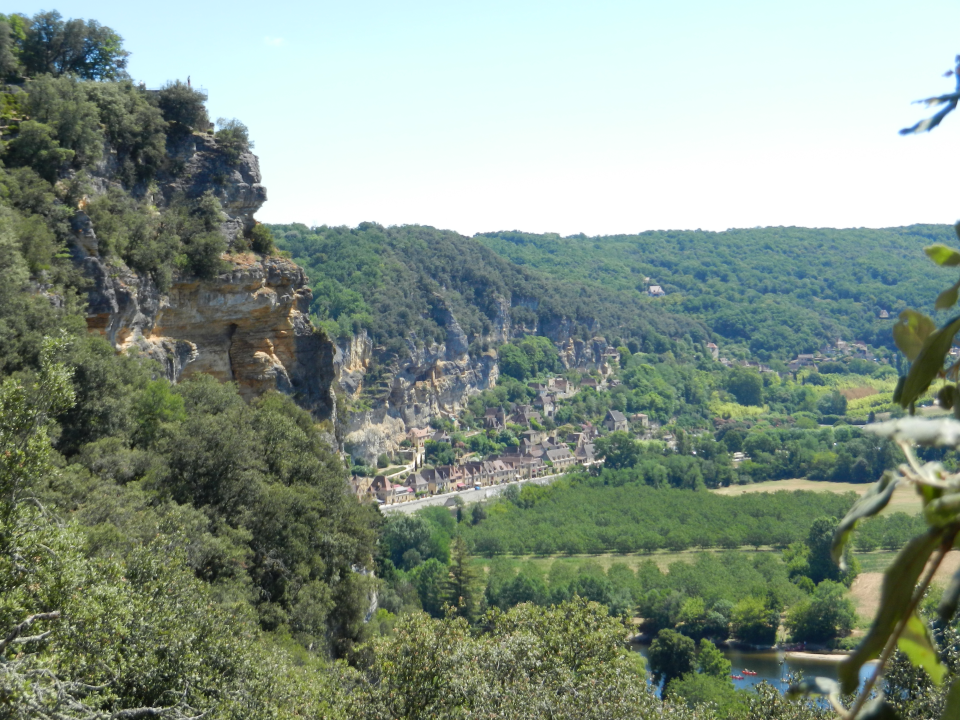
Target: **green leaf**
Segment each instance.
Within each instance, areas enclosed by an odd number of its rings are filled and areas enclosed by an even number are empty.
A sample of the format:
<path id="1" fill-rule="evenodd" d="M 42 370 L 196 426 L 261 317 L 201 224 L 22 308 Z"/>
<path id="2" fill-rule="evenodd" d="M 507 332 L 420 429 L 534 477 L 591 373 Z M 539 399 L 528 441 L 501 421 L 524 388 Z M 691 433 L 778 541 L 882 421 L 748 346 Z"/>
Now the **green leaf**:
<path id="1" fill-rule="evenodd" d="M 943 368 L 944 360 L 952 345 L 953 339 L 960 327 L 960 318 L 955 318 L 938 331 L 928 336 L 924 342 L 922 348 L 912 364 L 900 398 L 901 407 L 907 407 L 924 393 Z"/>
<path id="2" fill-rule="evenodd" d="M 900 312 L 898 321 L 893 327 L 892 332 L 895 343 L 908 360 L 913 361 L 919 354 L 927 337 L 937 329 L 933 320 L 927 316 L 911 309 Z"/>
<path id="3" fill-rule="evenodd" d="M 856 720 L 899 720 L 900 717 L 891 705 L 881 696 L 866 702 L 856 717 Z"/>
<path id="4" fill-rule="evenodd" d="M 943 712 L 941 716 L 942 720 L 953 720 L 960 717 L 960 678 L 953 681 L 953 683 L 947 695 Z"/>
<path id="5" fill-rule="evenodd" d="M 935 244 L 924 248 L 924 251 L 937 265 L 949 267 L 954 267 L 960 265 L 960 252 L 942 244 Z"/>
<path id="6" fill-rule="evenodd" d="M 930 419 L 911 417 L 905 417 L 900 419 L 871 424 L 863 427 L 863 431 L 896 441 L 905 441 L 914 445 L 942 447 L 955 447 L 960 446 L 960 421 L 952 418 Z"/>
<path id="7" fill-rule="evenodd" d="M 950 622 L 955 614 L 960 603 L 960 569 L 953 576 L 942 596 L 939 604 L 937 610 L 941 622 L 946 625 Z"/>
<path id="8" fill-rule="evenodd" d="M 792 684 L 787 690 L 787 697 L 791 698 L 806 697 L 814 695 L 839 698 L 840 694 L 840 685 L 834 679 L 823 677 L 814 677 L 810 678 L 806 678 L 797 683 Z"/>
<path id="9" fill-rule="evenodd" d="M 832 543 L 831 552 L 834 562 L 839 563 L 842 569 L 846 570 L 843 554 L 844 547 L 859 520 L 875 515 L 886 506 L 898 484 L 891 472 L 887 471 L 853 506 L 837 527 Z"/>
<path id="10" fill-rule="evenodd" d="M 951 493 L 947 494 L 943 494 L 938 497 L 932 498 L 926 503 L 923 509 L 925 518 L 930 525 L 941 527 L 957 521 L 960 510 L 960 493 Z"/>
<path id="11" fill-rule="evenodd" d="M 940 310 L 950 308 L 956 304 L 960 293 L 960 281 L 939 294 L 935 302 L 935 309 Z"/>
<path id="12" fill-rule="evenodd" d="M 903 390 L 906 380 L 906 376 L 900 376 L 894 390 L 892 399 L 894 403 L 899 403 Z"/>
<path id="13" fill-rule="evenodd" d="M 898 641 L 898 647 L 910 660 L 913 665 L 924 669 L 934 684 L 941 685 L 947 669 L 942 665 L 927 626 L 917 615 L 913 614 L 909 619 Z"/>
<path id="14" fill-rule="evenodd" d="M 910 541 L 901 551 L 885 573 L 882 589 L 880 608 L 871 627 L 857 649 L 839 665 L 838 673 L 844 694 L 854 693 L 859 683 L 859 672 L 865 662 L 878 657 L 897 624 L 904 616 L 913 594 L 918 579 L 934 549 L 942 542 L 944 530 L 932 527 L 928 532 Z"/>

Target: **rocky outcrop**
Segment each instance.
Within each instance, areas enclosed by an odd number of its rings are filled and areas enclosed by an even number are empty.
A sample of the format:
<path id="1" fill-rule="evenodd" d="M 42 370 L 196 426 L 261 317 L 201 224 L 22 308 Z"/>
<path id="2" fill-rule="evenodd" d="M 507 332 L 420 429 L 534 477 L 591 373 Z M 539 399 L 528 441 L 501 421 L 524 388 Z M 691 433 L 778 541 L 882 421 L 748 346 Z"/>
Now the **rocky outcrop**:
<path id="1" fill-rule="evenodd" d="M 242 395 L 250 399 L 272 388 L 291 395 L 318 418 L 336 420 L 334 344 L 311 326 L 308 313 L 311 294 L 304 271 L 290 260 L 247 253 L 228 255 L 229 270 L 208 281 L 185 275 L 175 276 L 168 291 L 161 293 L 149 276 L 137 274 L 115 259 L 108 262 L 100 256 L 96 230 L 87 215 L 78 210 L 72 221 L 74 259 L 89 280 L 87 320 L 89 330 L 100 334 L 119 351 L 135 352 L 157 361 L 171 382 L 196 373 L 207 373 L 223 381 L 237 382 Z M 221 229 L 230 242 L 254 225 L 253 215 L 267 199 L 256 156 L 244 152 L 235 163 L 225 155 L 211 135 L 195 134 L 167 145 L 179 170 L 175 176 L 160 177 L 161 191 L 166 202 L 180 194 L 191 199 L 210 192 L 219 199 L 226 217 Z M 103 165 L 103 178 L 110 178 L 109 164 Z"/>
<path id="2" fill-rule="evenodd" d="M 354 407 L 346 419 L 345 449 L 355 458 L 372 463 L 380 454 L 396 451 L 410 428 L 427 426 L 434 417 L 454 417 L 464 410 L 470 396 L 495 385 L 499 374 L 496 353 L 490 352 L 473 359 L 467 352 L 466 338 L 452 314 L 448 312 L 446 324 L 448 343 L 419 346 L 410 338 L 410 357 L 380 369 L 372 387 L 364 386 L 375 349 L 364 332 L 348 340 L 339 340 L 335 362 L 339 387 Z"/>
<path id="3" fill-rule="evenodd" d="M 597 370 L 604 376 L 611 372 L 611 365 L 619 362 L 620 356 L 616 349 L 608 345 L 606 340 L 602 337 L 594 337 L 588 342 L 578 339 L 568 337 L 565 342 L 559 343 L 559 359 L 566 369 L 591 370 Z"/>
<path id="4" fill-rule="evenodd" d="M 307 313 L 311 296 L 303 269 L 284 258 L 260 258 L 252 254 L 232 256 L 232 270 L 208 281 L 186 276 L 175 279 L 168 293 L 159 293 L 151 280 L 128 270 L 107 265 L 98 257 L 90 255 L 77 259 L 94 285 L 89 292 L 87 320 L 89 329 L 102 335 L 118 350 L 135 352 L 160 362 L 167 377 L 173 381 L 200 372 L 238 384 L 241 394 L 249 399 L 272 388 L 292 395 L 300 405 L 321 418 L 335 419 L 335 405 L 331 389 L 335 378 L 333 343 L 311 326 Z"/>
<path id="5" fill-rule="evenodd" d="M 168 150 L 181 169 L 159 186 L 168 203 L 175 195 L 182 194 L 189 199 L 194 199 L 209 191 L 219 200 L 227 218 L 221 229 L 231 244 L 238 235 L 249 231 L 255 223 L 254 215 L 267 200 L 266 188 L 262 185 L 258 157 L 251 152 L 243 152 L 235 162 L 219 147 L 212 134 L 192 134 L 180 140 L 168 143 Z"/>

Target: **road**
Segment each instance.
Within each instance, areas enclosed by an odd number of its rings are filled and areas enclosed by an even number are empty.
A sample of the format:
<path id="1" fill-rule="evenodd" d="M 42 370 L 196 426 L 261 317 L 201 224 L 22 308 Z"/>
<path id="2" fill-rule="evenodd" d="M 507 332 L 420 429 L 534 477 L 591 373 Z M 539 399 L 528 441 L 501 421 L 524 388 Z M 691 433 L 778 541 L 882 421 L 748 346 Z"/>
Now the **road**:
<path id="1" fill-rule="evenodd" d="M 380 506 L 381 512 L 386 513 L 400 512 L 405 513 L 411 513 L 424 507 L 433 506 L 444 506 L 458 495 L 463 500 L 464 504 L 473 503 L 496 497 L 507 487 L 514 485 L 526 484 L 531 483 L 541 485 L 549 484 L 562 475 L 556 474 L 539 478 L 529 479 L 485 487 L 478 490 L 474 488 L 461 491 L 456 491 L 391 505 Z"/>

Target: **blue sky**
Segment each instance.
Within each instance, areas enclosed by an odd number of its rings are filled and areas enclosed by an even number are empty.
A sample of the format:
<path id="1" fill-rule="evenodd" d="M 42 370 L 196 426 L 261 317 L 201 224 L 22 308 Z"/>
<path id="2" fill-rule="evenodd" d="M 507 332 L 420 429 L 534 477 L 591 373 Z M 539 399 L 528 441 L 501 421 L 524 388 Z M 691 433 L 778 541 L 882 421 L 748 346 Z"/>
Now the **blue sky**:
<path id="1" fill-rule="evenodd" d="M 954 222 L 960 214 L 955 168 L 960 154 L 960 113 L 929 135 L 901 138 L 896 131 L 925 115 L 911 100 L 952 90 L 954 81 L 940 77 L 960 50 L 960 4 L 953 2 L 761 1 L 587 2 L 379 2 L 138 2 L 106 0 L 56 4 L 65 17 L 96 18 L 125 37 L 132 76 L 152 87 L 180 77 L 208 90 L 211 116 L 237 117 L 250 127 L 270 198 L 258 216 L 262 221 L 336 225 L 375 221 L 387 225 L 420 223 L 472 233 L 493 230 L 603 234 L 674 228 L 718 229 L 775 225 L 878 227 L 923 222 Z M 31 14 L 51 6 L 26 4 L 10 10 Z"/>

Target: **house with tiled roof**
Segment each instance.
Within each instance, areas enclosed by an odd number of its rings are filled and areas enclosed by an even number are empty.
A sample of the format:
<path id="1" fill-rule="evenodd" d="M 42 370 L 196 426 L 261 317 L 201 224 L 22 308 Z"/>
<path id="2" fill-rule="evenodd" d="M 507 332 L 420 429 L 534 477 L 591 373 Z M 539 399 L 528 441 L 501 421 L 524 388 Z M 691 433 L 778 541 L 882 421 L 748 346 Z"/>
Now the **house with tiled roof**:
<path id="1" fill-rule="evenodd" d="M 607 413 L 603 422 L 604 426 L 611 432 L 622 431 L 629 431 L 629 426 L 626 417 L 619 411 L 610 409 Z"/>

